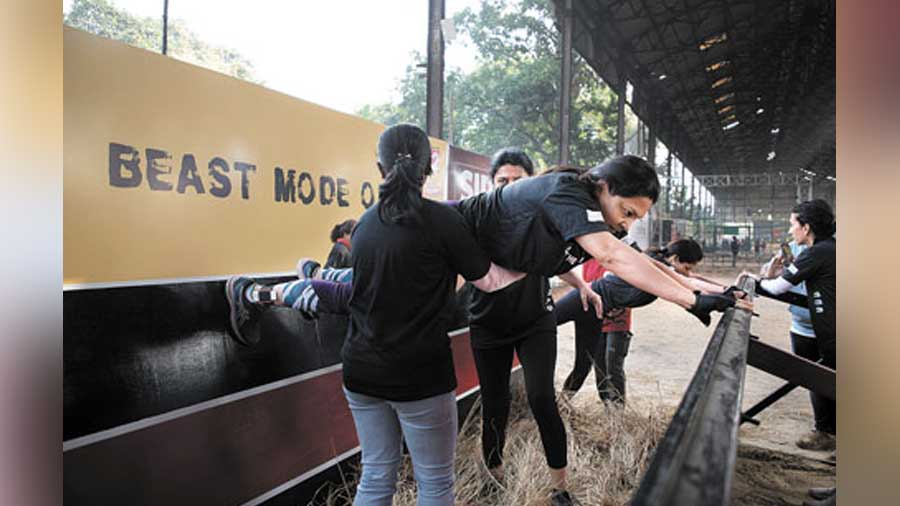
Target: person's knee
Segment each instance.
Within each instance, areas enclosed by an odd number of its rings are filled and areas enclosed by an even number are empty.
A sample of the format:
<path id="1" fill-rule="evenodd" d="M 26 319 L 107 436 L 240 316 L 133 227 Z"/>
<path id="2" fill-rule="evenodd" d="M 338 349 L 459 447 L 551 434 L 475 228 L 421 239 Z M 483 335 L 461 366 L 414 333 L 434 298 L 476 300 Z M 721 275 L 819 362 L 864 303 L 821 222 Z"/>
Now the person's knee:
<path id="1" fill-rule="evenodd" d="M 528 401 L 531 409 L 535 416 L 546 415 L 557 411 L 554 392 L 552 389 L 547 391 L 542 390 L 537 392 L 528 392 Z"/>
<path id="2" fill-rule="evenodd" d="M 390 505 L 395 492 L 399 466 L 399 462 L 369 463 L 363 464 L 363 470 L 357 491 L 355 506 L 373 506 Z"/>
<path id="3" fill-rule="evenodd" d="M 424 506 L 434 506 L 453 505 L 454 470 L 452 462 L 446 465 L 432 466 L 418 469 L 416 476 L 419 500 L 418 504 Z"/>

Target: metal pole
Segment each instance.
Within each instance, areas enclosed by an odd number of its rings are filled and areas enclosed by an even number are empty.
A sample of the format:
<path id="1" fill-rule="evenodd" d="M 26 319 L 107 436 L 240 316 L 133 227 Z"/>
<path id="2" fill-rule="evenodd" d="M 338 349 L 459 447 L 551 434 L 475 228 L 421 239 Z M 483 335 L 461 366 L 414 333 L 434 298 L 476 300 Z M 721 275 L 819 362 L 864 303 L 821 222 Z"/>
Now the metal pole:
<path id="1" fill-rule="evenodd" d="M 449 144 L 453 144 L 453 115 L 454 111 L 453 90 L 453 82 L 451 79 L 448 83 L 447 96 L 448 94 L 448 134 L 447 141 Z"/>
<path id="2" fill-rule="evenodd" d="M 672 175 L 672 170 L 673 156 L 672 151 L 673 150 L 669 149 L 667 157 L 666 170 L 666 180 L 667 184 L 666 201 L 666 210 L 667 214 L 671 212 Z"/>
<path id="3" fill-rule="evenodd" d="M 561 63 L 560 106 L 559 124 L 560 134 L 559 165 L 566 165 L 569 161 L 571 101 L 572 75 L 572 29 L 573 25 L 572 6 L 572 0 L 565 0 L 562 27 Z"/>
<path id="4" fill-rule="evenodd" d="M 616 154 L 620 155 L 624 154 L 625 117 L 624 119 L 625 109 L 625 105 L 627 89 L 627 85 L 624 79 L 618 95 L 618 110 L 617 129 L 616 150 Z"/>
<path id="5" fill-rule="evenodd" d="M 164 0 L 162 35 L 162 54 L 167 55 L 168 17 L 168 0 Z"/>
<path id="6" fill-rule="evenodd" d="M 685 166 L 683 161 L 679 158 L 678 160 L 680 168 L 681 180 L 679 196 L 680 205 L 679 206 L 680 210 L 679 215 L 680 218 L 686 218 L 686 204 L 685 200 L 686 194 L 686 181 Z"/>
<path id="7" fill-rule="evenodd" d="M 428 29 L 426 91 L 426 131 L 428 135 L 437 138 L 443 138 L 443 92 L 444 70 L 444 42 L 440 22 L 444 18 L 445 6 L 444 0 L 429 0 L 429 18 Z"/>

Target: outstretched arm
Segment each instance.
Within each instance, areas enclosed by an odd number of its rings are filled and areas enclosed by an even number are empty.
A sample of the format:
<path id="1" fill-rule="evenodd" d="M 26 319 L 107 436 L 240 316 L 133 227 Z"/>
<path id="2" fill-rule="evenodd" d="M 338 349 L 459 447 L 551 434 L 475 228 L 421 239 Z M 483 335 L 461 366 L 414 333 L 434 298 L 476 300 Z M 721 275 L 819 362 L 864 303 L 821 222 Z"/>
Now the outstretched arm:
<path id="1" fill-rule="evenodd" d="M 616 239 L 609 232 L 597 232 L 577 237 L 576 241 L 602 265 L 630 284 L 644 291 L 684 307 L 706 325 L 711 323 L 711 311 L 722 311 L 735 305 L 735 299 L 729 295 L 706 295 L 695 293 L 672 278 L 663 273 L 646 257 Z"/>
<path id="2" fill-rule="evenodd" d="M 596 232 L 577 237 L 576 242 L 602 265 L 633 286 L 688 309 L 692 307 L 695 301 L 695 296 L 691 290 L 676 281 L 662 272 L 651 262 L 649 258 L 626 245 L 607 232 Z"/>

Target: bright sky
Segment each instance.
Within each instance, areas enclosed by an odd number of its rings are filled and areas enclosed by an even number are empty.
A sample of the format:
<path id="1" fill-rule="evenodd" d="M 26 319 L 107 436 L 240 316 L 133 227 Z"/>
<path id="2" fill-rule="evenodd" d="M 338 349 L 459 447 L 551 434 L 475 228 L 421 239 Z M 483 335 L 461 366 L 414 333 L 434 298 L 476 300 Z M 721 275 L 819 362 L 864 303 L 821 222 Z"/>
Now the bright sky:
<path id="1" fill-rule="evenodd" d="M 203 39 L 210 43 L 235 49 L 253 63 L 258 77 L 270 88 L 351 114 L 363 104 L 378 104 L 391 100 L 413 52 L 426 53 L 428 11 L 428 0 L 292 0 L 169 0 L 169 20 L 181 19 Z M 458 39 L 445 48 L 445 66 L 469 70 L 474 64 L 474 52 Z M 162 17 L 163 0 L 108 0 L 114 5 L 138 16 Z M 446 0 L 446 18 L 466 7 L 478 8 L 479 0 Z M 63 0 L 63 10 L 67 13 L 73 0 Z"/>

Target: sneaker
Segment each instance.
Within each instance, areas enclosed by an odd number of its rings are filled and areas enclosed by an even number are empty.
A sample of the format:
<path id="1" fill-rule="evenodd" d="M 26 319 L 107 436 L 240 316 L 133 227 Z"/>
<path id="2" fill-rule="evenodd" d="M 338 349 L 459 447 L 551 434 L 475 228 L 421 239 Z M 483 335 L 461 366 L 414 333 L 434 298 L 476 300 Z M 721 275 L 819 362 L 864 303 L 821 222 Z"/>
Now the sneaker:
<path id="1" fill-rule="evenodd" d="M 241 276 L 231 276 L 225 284 L 225 293 L 229 308 L 229 316 L 231 335 L 240 343 L 248 346 L 256 344 L 260 340 L 259 325 L 255 321 L 261 310 L 245 299 L 246 289 L 254 284 L 251 279 Z"/>
<path id="2" fill-rule="evenodd" d="M 815 487 L 809 489 L 808 493 L 810 497 L 817 500 L 821 500 L 826 499 L 836 494 L 836 487 Z"/>
<path id="3" fill-rule="evenodd" d="M 505 477 L 503 467 L 487 468 L 485 463 L 487 482 L 498 491 L 502 491 L 506 489 L 505 482 Z"/>
<path id="4" fill-rule="evenodd" d="M 805 437 L 797 441 L 796 444 L 799 448 L 815 451 L 834 451 L 836 447 L 835 436 L 822 431 L 814 430 Z"/>
<path id="5" fill-rule="evenodd" d="M 296 267 L 297 275 L 299 279 L 319 279 L 321 269 L 321 265 L 315 260 L 308 258 L 302 258 L 297 262 Z"/>
<path id="6" fill-rule="evenodd" d="M 551 506 L 574 506 L 577 504 L 567 491 L 564 490 L 554 489 L 551 495 Z"/>
<path id="7" fill-rule="evenodd" d="M 836 493 L 835 493 L 825 498 L 820 500 L 806 500 L 803 502 L 803 506 L 836 506 Z"/>

